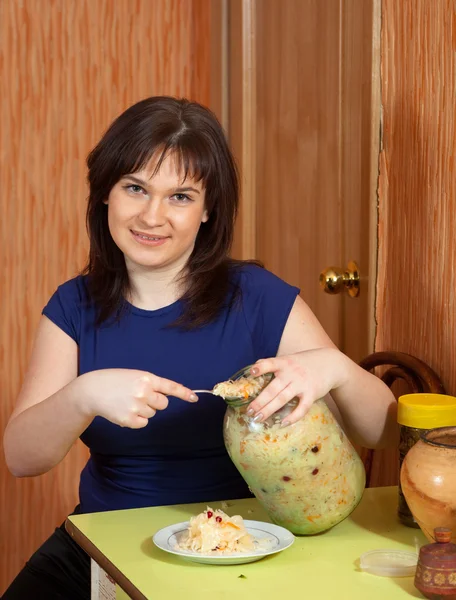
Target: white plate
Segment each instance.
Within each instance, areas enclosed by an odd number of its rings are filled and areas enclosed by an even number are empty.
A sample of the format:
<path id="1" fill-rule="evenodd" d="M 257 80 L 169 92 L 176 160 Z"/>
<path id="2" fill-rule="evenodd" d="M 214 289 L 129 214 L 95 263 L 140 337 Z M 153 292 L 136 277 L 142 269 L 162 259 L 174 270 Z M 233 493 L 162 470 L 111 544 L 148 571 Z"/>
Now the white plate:
<path id="1" fill-rule="evenodd" d="M 206 564 L 230 565 L 247 563 L 259 560 L 269 555 L 277 553 L 291 546 L 295 539 L 294 535 L 284 528 L 270 523 L 250 520 L 244 520 L 245 526 L 248 532 L 257 540 L 267 539 L 271 542 L 264 548 L 252 551 L 219 556 L 212 554 L 204 554 L 176 549 L 180 539 L 187 531 L 189 522 L 178 523 L 164 528 L 158 531 L 153 537 L 153 541 L 156 546 L 164 551 L 178 556 L 186 560 Z"/>

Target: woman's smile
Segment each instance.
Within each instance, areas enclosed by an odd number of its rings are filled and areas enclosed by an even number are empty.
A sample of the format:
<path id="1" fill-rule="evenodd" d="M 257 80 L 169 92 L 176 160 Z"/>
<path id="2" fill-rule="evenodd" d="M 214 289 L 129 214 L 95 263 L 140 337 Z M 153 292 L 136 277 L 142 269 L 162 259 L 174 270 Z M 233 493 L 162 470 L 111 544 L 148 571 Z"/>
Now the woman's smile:
<path id="1" fill-rule="evenodd" d="M 163 236 L 146 233 L 135 230 L 131 230 L 132 235 L 136 242 L 142 245 L 153 247 L 161 246 L 166 243 L 170 236 Z"/>

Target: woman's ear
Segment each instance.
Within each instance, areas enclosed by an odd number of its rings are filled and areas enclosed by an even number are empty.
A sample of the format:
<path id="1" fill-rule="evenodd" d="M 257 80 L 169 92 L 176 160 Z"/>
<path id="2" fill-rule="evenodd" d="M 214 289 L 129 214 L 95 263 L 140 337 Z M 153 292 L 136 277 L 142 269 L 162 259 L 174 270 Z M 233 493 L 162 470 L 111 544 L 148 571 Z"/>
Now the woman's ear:
<path id="1" fill-rule="evenodd" d="M 208 221 L 209 217 L 208 211 L 205 209 L 202 216 L 201 221 L 202 223 L 206 223 Z"/>

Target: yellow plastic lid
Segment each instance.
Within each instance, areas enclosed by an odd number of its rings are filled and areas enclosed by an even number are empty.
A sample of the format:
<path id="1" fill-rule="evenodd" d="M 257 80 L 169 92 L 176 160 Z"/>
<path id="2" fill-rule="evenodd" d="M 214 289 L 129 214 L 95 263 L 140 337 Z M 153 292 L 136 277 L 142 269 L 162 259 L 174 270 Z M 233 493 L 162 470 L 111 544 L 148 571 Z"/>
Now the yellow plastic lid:
<path id="1" fill-rule="evenodd" d="M 419 393 L 413 393 L 399 397 L 398 402 L 398 411 L 397 420 L 399 424 L 420 429 L 428 429 L 449 426 L 456 426 L 456 397 L 441 394 Z"/>

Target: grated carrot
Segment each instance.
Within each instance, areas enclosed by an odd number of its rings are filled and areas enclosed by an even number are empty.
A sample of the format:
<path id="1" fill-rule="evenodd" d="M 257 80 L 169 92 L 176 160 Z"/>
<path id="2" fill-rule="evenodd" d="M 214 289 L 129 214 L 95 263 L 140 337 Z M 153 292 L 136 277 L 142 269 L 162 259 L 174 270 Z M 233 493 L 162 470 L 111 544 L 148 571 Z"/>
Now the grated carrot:
<path id="1" fill-rule="evenodd" d="M 314 523 L 314 520 L 322 517 L 320 516 L 322 515 L 310 515 L 306 517 L 311 523 Z"/>

